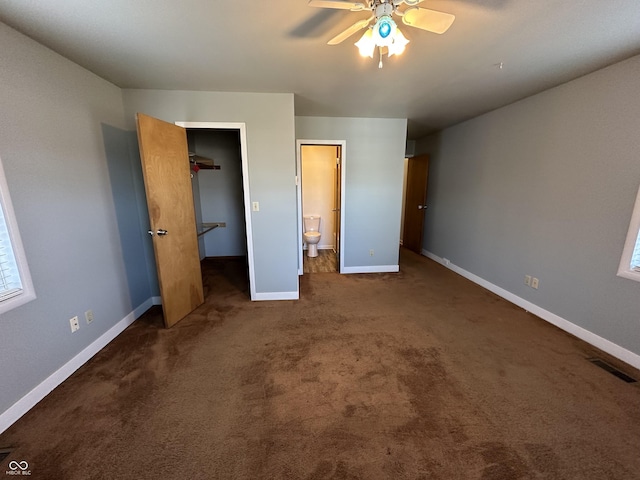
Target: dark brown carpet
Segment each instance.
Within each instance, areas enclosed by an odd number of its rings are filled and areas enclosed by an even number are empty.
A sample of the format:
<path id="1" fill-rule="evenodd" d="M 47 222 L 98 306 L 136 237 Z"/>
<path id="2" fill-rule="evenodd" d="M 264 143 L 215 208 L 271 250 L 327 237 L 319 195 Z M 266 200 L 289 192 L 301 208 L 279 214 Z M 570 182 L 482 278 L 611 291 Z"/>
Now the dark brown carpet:
<path id="1" fill-rule="evenodd" d="M 402 251 L 401 273 L 356 275 L 312 274 L 301 278 L 301 301 L 251 303 L 246 292 L 245 265 L 233 260 L 205 263 L 206 304 L 172 329 L 164 330 L 158 309 L 152 309 L 0 437 L 0 447 L 13 447 L 11 454 L 0 463 L 0 474 L 5 474 L 10 461 L 28 461 L 34 479 L 365 479 L 487 479 L 640 479 L 640 387 L 625 382 L 585 360 L 603 354 L 425 258 Z M 616 362 L 628 374 L 637 378 L 638 372 Z"/>

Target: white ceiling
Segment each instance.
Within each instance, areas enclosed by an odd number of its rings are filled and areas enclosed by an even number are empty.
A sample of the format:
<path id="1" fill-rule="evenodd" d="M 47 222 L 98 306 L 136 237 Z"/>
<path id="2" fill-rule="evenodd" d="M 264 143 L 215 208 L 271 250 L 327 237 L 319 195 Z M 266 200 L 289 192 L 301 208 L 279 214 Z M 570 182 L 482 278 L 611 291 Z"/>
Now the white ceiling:
<path id="1" fill-rule="evenodd" d="M 640 53 L 640 0 L 425 0 L 420 6 L 455 14 L 455 23 L 441 36 L 399 24 L 410 43 L 402 56 L 388 59 L 380 71 L 377 59 L 361 58 L 353 44 L 359 37 L 359 33 L 336 47 L 325 42 L 368 13 L 311 8 L 305 0 L 115 0 L 103 1 L 71 0 L 0 0 L 0 20 L 119 86 L 127 88 L 295 93 L 295 115 L 323 116 L 400 117 L 409 119 L 409 138 L 415 138 L 504 105 Z"/>

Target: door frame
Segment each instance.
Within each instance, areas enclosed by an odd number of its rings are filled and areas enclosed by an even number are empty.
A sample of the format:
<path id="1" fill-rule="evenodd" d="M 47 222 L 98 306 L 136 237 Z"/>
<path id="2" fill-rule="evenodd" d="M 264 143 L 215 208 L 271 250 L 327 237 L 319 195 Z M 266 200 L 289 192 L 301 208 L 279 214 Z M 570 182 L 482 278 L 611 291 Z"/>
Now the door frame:
<path id="1" fill-rule="evenodd" d="M 298 229 L 298 276 L 303 275 L 303 243 L 302 239 L 303 229 L 302 194 L 301 162 L 302 150 L 302 146 L 326 145 L 340 147 L 341 156 L 340 201 L 340 217 L 339 260 L 339 273 L 344 272 L 344 255 L 345 221 L 344 219 L 345 211 L 346 145 L 346 140 L 324 140 L 298 139 L 296 142 L 296 185 L 297 205 L 298 219 L 297 217 Z"/>
<path id="2" fill-rule="evenodd" d="M 241 168 L 243 186 L 244 206 L 247 247 L 247 257 L 249 273 L 249 282 L 250 298 L 252 301 L 256 300 L 255 273 L 254 254 L 253 249 L 252 230 L 251 203 L 247 147 L 246 128 L 246 123 L 242 122 L 190 122 L 182 121 L 174 123 L 186 129 L 227 129 L 238 130 L 240 135 Z"/>

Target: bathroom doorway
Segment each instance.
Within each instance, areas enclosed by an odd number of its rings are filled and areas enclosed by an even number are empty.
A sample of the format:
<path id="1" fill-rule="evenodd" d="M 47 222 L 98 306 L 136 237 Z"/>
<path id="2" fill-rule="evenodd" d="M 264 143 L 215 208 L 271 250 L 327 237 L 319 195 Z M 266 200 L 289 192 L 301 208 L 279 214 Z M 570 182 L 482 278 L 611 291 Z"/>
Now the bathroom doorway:
<path id="1" fill-rule="evenodd" d="M 345 140 L 297 140 L 297 165 L 298 213 L 298 274 L 313 273 L 341 272 L 344 268 L 343 249 L 344 198 L 342 194 L 344 189 L 345 153 Z M 320 217 L 320 239 L 316 247 L 318 255 L 314 257 L 308 257 L 309 248 L 304 239 L 305 225 L 305 217 Z"/>

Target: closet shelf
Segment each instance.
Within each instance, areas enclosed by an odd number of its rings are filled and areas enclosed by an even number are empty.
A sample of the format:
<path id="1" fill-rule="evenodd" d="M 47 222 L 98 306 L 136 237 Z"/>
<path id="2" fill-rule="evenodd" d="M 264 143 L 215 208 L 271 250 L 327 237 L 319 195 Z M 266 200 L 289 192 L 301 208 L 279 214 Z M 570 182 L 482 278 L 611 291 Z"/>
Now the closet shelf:
<path id="1" fill-rule="evenodd" d="M 220 165 L 215 165 L 214 160 L 209 158 L 200 156 L 193 152 L 189 152 L 189 160 L 191 164 L 196 165 L 201 169 L 213 169 L 218 170 L 221 168 Z"/>
<path id="2" fill-rule="evenodd" d="M 216 228 L 225 226 L 225 222 L 211 222 L 207 223 L 203 223 L 199 225 L 198 224 L 197 232 L 197 236 L 201 236 Z"/>

